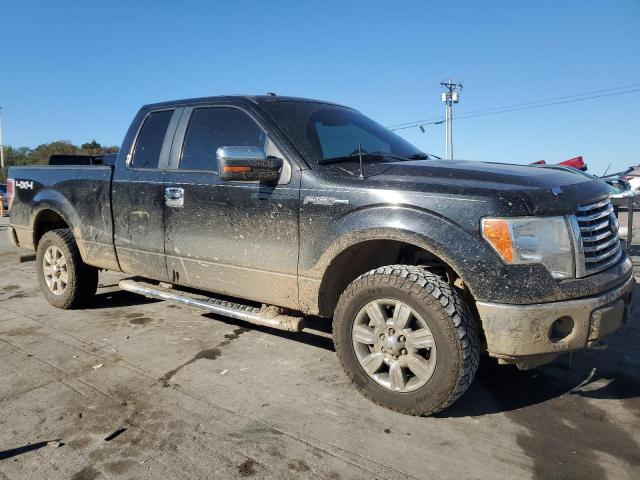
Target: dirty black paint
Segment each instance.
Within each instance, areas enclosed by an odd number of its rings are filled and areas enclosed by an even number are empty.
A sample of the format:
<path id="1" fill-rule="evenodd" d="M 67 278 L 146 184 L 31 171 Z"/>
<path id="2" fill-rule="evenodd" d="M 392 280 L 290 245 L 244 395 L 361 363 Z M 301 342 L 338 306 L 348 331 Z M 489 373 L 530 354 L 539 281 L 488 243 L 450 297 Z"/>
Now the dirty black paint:
<path id="1" fill-rule="evenodd" d="M 74 232 L 85 260 L 94 265 L 264 303 L 330 316 L 334 308 L 331 302 L 323 312 L 319 303 L 324 288 L 335 283 L 330 266 L 349 247 L 371 240 L 396 240 L 427 250 L 447 262 L 465 282 L 475 299 L 500 303 L 531 304 L 589 296 L 611 287 L 632 273 L 629 265 L 621 263 L 605 272 L 582 279 L 557 282 L 543 266 L 505 266 L 478 233 L 482 216 L 560 215 L 574 213 L 578 205 L 603 199 L 610 193 L 605 183 L 565 171 L 526 166 L 480 162 L 428 160 L 394 161 L 366 165 L 365 179 L 348 173 L 354 164 L 313 166 L 304 156 L 305 146 L 296 133 L 304 134 L 301 116 L 277 114 L 298 104 L 303 109 L 324 108 L 323 104 L 284 97 L 260 96 L 256 97 L 211 97 L 144 106 L 131 124 L 113 169 L 107 166 L 11 167 L 9 174 L 12 178 L 33 180 L 35 189 L 17 189 L 11 220 L 24 247 L 33 248 L 33 227 L 38 228 L 36 215 L 42 208 L 58 212 Z M 222 182 L 214 172 L 191 172 L 179 169 L 172 153 L 179 152 L 184 135 L 175 124 L 167 134 L 169 148 L 161 154 L 159 169 L 130 169 L 125 162 L 142 121 L 153 109 L 183 109 L 227 105 L 245 110 L 261 125 L 291 167 L 291 180 L 286 184 L 274 186 L 243 182 Z M 164 201 L 164 187 L 177 186 L 186 189 L 183 208 L 166 208 Z"/>

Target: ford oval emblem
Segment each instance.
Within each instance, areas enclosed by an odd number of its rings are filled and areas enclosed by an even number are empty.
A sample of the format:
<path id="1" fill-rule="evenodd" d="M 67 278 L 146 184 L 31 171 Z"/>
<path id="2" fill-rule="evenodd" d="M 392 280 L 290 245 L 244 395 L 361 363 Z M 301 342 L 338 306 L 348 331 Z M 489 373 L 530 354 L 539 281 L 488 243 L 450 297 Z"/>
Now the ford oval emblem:
<path id="1" fill-rule="evenodd" d="M 561 187 L 553 187 L 551 191 L 553 194 L 557 196 L 561 194 L 562 192 L 562 191 Z"/>

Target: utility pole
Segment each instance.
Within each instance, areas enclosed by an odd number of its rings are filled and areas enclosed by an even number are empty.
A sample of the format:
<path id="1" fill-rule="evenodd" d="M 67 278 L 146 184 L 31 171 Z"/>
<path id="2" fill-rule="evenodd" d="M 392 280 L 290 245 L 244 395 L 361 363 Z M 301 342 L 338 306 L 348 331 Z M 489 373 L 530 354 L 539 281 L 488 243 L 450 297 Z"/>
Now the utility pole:
<path id="1" fill-rule="evenodd" d="M 3 181 L 6 177 L 5 176 L 4 151 L 2 139 L 2 108 L 0 105 L 0 171 L 2 174 Z"/>
<path id="2" fill-rule="evenodd" d="M 452 122 L 452 105 L 459 102 L 460 92 L 463 87 L 462 83 L 453 83 L 450 79 L 445 82 L 440 82 L 441 87 L 445 89 L 445 91 L 441 93 L 441 99 L 445 104 L 445 128 L 446 158 L 450 160 L 453 159 L 453 145 Z"/>

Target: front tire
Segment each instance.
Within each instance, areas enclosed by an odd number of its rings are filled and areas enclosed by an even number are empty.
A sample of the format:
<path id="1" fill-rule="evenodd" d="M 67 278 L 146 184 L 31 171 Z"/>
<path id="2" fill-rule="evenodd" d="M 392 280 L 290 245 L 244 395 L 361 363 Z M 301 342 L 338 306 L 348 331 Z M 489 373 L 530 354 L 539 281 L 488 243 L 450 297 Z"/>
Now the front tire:
<path id="1" fill-rule="evenodd" d="M 434 274 L 418 267 L 402 265 L 391 265 L 372 270 L 355 279 L 341 295 L 335 310 L 333 323 L 334 341 L 338 357 L 346 373 L 362 394 L 377 404 L 406 414 L 419 415 L 433 414 L 449 406 L 463 394 L 472 382 L 479 364 L 480 343 L 477 326 L 464 300 L 449 284 Z"/>
<path id="2" fill-rule="evenodd" d="M 56 229 L 45 233 L 38 244 L 36 259 L 37 265 L 38 279 L 44 296 L 49 303 L 57 308 L 72 309 L 85 305 L 93 298 L 97 289 L 98 279 L 98 270 L 94 267 L 88 265 L 83 262 L 74 237 L 69 229 Z"/>

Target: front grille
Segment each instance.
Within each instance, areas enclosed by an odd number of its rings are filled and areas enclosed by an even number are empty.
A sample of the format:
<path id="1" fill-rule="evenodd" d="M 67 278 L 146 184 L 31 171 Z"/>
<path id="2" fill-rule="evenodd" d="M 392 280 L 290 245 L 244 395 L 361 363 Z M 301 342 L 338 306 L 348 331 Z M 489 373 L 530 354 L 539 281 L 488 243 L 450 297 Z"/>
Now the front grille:
<path id="1" fill-rule="evenodd" d="M 619 260 L 622 254 L 622 250 L 618 234 L 617 222 L 610 199 L 606 199 L 596 203 L 579 206 L 576 213 L 576 218 L 580 233 L 584 263 L 584 274 L 588 275 L 605 269 L 612 265 Z"/>

